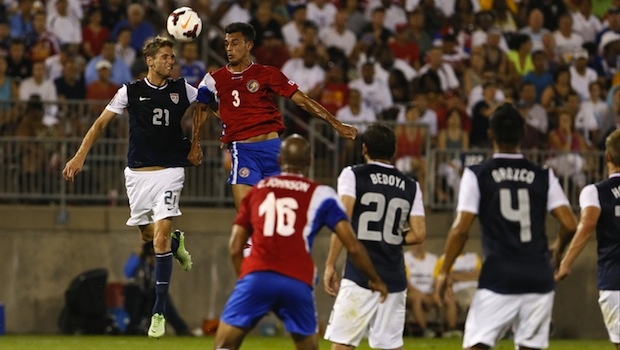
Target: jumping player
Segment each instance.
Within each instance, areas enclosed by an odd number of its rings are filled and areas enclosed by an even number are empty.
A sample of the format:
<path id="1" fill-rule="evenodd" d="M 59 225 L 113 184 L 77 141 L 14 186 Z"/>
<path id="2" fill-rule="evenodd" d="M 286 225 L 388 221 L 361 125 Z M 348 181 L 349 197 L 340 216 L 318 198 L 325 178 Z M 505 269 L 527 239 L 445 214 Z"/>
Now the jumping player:
<path id="1" fill-rule="evenodd" d="M 348 253 L 343 279 L 339 284 L 335 266 L 343 245 L 336 236 L 332 235 L 324 276 L 325 289 L 328 294 L 337 296 L 324 337 L 332 342 L 332 349 L 351 349 L 359 345 L 362 338 L 368 333 L 370 348 L 397 349 L 403 346 L 403 332 L 405 323 L 407 288 L 408 284 L 402 248 L 402 244 L 418 244 L 424 242 L 426 235 L 424 207 L 419 183 L 400 172 L 391 164 L 396 148 L 396 138 L 393 130 L 385 124 L 375 123 L 370 126 L 362 136 L 362 152 L 367 164 L 345 167 L 338 178 L 338 192 L 357 235 L 357 239 L 367 250 L 380 277 L 387 284 L 388 294 L 385 303 L 380 303 L 379 296 L 373 292 L 360 270 L 353 264 L 352 255 Z"/>
<path id="2" fill-rule="evenodd" d="M 444 263 L 437 278 L 438 293 L 443 296 L 448 285 L 450 272 L 456 259 L 462 251 L 474 218 L 478 215 L 480 219 L 482 246 L 484 258 L 477 289 L 467 316 L 463 344 L 466 349 L 491 349 L 512 325 L 515 343 L 520 350 L 547 348 L 554 295 L 553 267 L 545 230 L 545 218 L 548 210 L 560 223 L 558 235 L 553 247 L 553 257 L 559 257 L 570 240 L 576 226 L 576 219 L 558 180 L 551 169 L 542 168 L 525 159 L 519 152 L 519 145 L 524 133 L 524 120 L 511 104 L 504 104 L 496 109 L 490 120 L 490 134 L 494 149 L 493 158 L 464 170 L 458 197 L 457 213 L 446 242 Z"/>
<path id="3" fill-rule="evenodd" d="M 318 328 L 313 289 L 316 279 L 316 270 L 310 254 L 314 238 L 323 225 L 329 227 L 344 244 L 353 262 L 361 273 L 360 278 L 376 293 L 377 300 L 386 298 L 386 287 L 377 274 L 364 247 L 356 240 L 351 225 L 333 189 L 316 183 L 304 177 L 311 162 L 310 144 L 301 136 L 295 134 L 286 138 L 282 143 L 279 158 L 282 174 L 264 179 L 254 186 L 243 199 L 233 226 L 230 242 L 230 251 L 234 267 L 239 279 L 224 309 L 215 338 L 215 349 L 236 350 L 240 347 L 245 336 L 266 313 L 273 311 L 282 321 L 293 339 L 297 349 L 318 349 L 317 332 Z M 254 242 L 250 255 L 244 258 L 244 244 L 250 236 Z"/>
<path id="4" fill-rule="evenodd" d="M 274 100 L 276 94 L 290 99 L 300 107 L 315 117 L 326 121 L 343 137 L 354 139 L 357 133 L 355 128 L 339 121 L 321 105 L 299 90 L 297 84 L 286 77 L 281 71 L 276 68 L 255 63 L 249 59 L 256 35 L 255 30 L 251 24 L 238 22 L 228 25 L 225 29 L 226 34 L 224 44 L 229 63 L 215 72 L 206 74 L 199 86 L 198 101 L 206 105 L 217 100 L 222 124 L 221 142 L 229 147 L 232 158 L 232 166 L 228 181 L 231 185 L 235 206 L 239 208 L 240 201 L 250 188 L 260 180 L 266 177 L 278 174 L 280 170 L 277 157 L 281 142 L 279 136 L 285 129 L 280 112 Z M 200 125 L 205 121 L 199 119 L 192 142 L 192 147 L 189 159 L 198 166 L 201 152 L 198 134 Z"/>
<path id="5" fill-rule="evenodd" d="M 598 245 L 598 275 L 599 303 L 609 335 L 610 341 L 620 350 L 620 219 L 617 209 L 620 205 L 620 131 L 616 130 L 605 141 L 606 150 L 605 157 L 609 176 L 607 180 L 584 187 L 579 198 L 581 210 L 580 221 L 574 238 L 556 274 L 556 280 L 562 280 L 570 274 L 572 265 L 596 230 Z"/>
<path id="6" fill-rule="evenodd" d="M 156 298 L 148 336 L 158 338 L 165 334 L 165 306 L 172 269 L 172 256 L 176 258 L 184 270 L 189 271 L 192 266 L 192 260 L 184 245 L 184 233 L 178 230 L 172 233 L 172 218 L 181 215 L 179 200 L 185 177 L 184 167 L 192 166 L 187 157 L 191 145 L 181 130 L 181 119 L 192 101 L 196 100 L 197 90 L 182 79 L 174 80 L 170 79 L 175 60 L 174 43 L 167 38 L 157 37 L 146 42 L 143 51 L 148 70 L 146 78 L 122 86 L 87 132 L 75 156 L 68 161 L 63 171 L 64 178 L 71 182 L 81 170 L 88 152 L 110 122 L 126 109 L 129 114 L 129 145 L 127 166 L 124 171 L 126 188 L 131 212 L 126 225 L 138 227 L 143 241 L 153 241 L 155 257 Z"/>

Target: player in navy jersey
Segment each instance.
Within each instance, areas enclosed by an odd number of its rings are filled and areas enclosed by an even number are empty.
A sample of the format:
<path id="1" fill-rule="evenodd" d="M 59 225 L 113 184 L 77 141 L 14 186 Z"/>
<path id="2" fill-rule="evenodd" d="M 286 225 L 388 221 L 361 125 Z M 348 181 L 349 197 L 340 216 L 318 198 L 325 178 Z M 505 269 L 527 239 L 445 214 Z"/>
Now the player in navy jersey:
<path id="1" fill-rule="evenodd" d="M 482 248 L 484 257 L 479 279 L 479 283 L 466 319 L 463 348 L 472 349 L 491 349 L 511 326 L 515 343 L 521 350 L 547 348 L 554 294 L 553 263 L 557 266 L 561 255 L 576 227 L 576 219 L 558 180 L 551 169 L 542 168 L 525 159 L 519 152 L 519 145 L 524 133 L 524 120 L 511 104 L 504 104 L 496 109 L 490 121 L 490 134 L 494 149 L 493 157 L 477 165 L 466 168 L 463 173 L 458 198 L 457 213 L 446 242 L 444 263 L 437 278 L 437 284 L 440 296 L 444 294 L 449 283 L 449 272 L 467 241 L 469 230 L 476 216 L 480 218 Z M 560 225 L 557 238 L 550 253 L 545 230 L 545 218 L 548 211 L 557 219 Z"/>
<path id="2" fill-rule="evenodd" d="M 236 22 L 225 27 L 226 34 L 224 43 L 229 63 L 214 72 L 206 74 L 199 86 L 198 101 L 207 104 L 217 101 L 222 125 L 221 142 L 229 147 L 232 158 L 232 167 L 228 181 L 231 185 L 235 204 L 237 209 L 242 198 L 252 186 L 262 179 L 280 172 L 277 160 L 280 143 L 279 135 L 285 130 L 281 114 L 274 100 L 275 95 L 288 98 L 310 114 L 329 123 L 342 137 L 354 139 L 357 133 L 355 128 L 339 121 L 321 105 L 299 90 L 297 84 L 289 79 L 277 68 L 252 62 L 250 56 L 256 34 L 252 24 Z M 201 153 L 198 134 L 198 130 L 204 119 L 197 122 L 196 133 L 193 139 L 190 157 L 194 165 L 200 164 Z"/>
<path id="3" fill-rule="evenodd" d="M 344 168 L 338 179 L 338 193 L 350 218 L 358 239 L 366 249 L 380 277 L 387 285 L 388 295 L 384 303 L 379 303 L 379 296 L 373 292 L 358 268 L 352 264 L 352 257 L 348 253 L 343 279 L 339 283 L 335 265 L 343 246 L 336 236 L 332 236 L 324 276 L 324 281 L 326 292 L 336 298 L 324 338 L 332 342 L 332 349 L 350 349 L 358 346 L 362 338 L 368 333 L 370 348 L 397 349 L 403 346 L 403 332 L 405 323 L 407 282 L 402 245 L 407 244 L 418 244 L 424 242 L 426 235 L 425 216 L 421 190 L 418 182 L 404 175 L 391 164 L 396 148 L 396 139 L 393 129 L 384 124 L 376 123 L 370 126 L 362 136 L 362 151 L 367 163 Z"/>
<path id="4" fill-rule="evenodd" d="M 215 349 L 237 350 L 247 334 L 265 314 L 272 311 L 282 320 L 287 331 L 291 334 L 297 349 L 318 349 L 317 333 L 318 329 L 313 289 L 316 279 L 316 270 L 310 254 L 315 236 L 323 226 L 328 226 L 342 242 L 360 273 L 360 279 L 374 291 L 378 300 L 386 297 L 386 287 L 373 267 L 365 249 L 355 238 L 351 225 L 333 189 L 327 186 L 318 184 L 304 177 L 310 165 L 311 157 L 310 144 L 302 137 L 295 134 L 286 138 L 282 143 L 279 159 L 283 174 L 260 180 L 243 199 L 233 226 L 229 247 L 234 267 L 239 279 L 224 308 L 215 338 Z M 254 245 L 248 256 L 244 258 L 244 244 L 250 236 Z"/>
<path id="5" fill-rule="evenodd" d="M 574 238 L 564 257 L 556 274 L 556 280 L 562 280 L 570 274 L 573 263 L 595 231 L 598 244 L 598 275 L 599 303 L 611 342 L 615 344 L 616 349 L 620 350 L 620 214 L 619 210 L 620 206 L 620 131 L 616 130 L 606 138 L 605 145 L 606 150 L 605 155 L 609 178 L 600 182 L 584 187 L 580 194 L 579 200 L 581 209 L 580 221 Z"/>
<path id="6" fill-rule="evenodd" d="M 148 336 L 159 338 L 165 334 L 165 302 L 172 270 L 172 256 L 176 258 L 184 269 L 188 271 L 192 268 L 191 257 L 184 247 L 184 233 L 178 230 L 172 233 L 172 218 L 181 215 L 179 199 L 184 183 L 184 167 L 192 166 L 187 157 L 191 144 L 181 130 L 181 119 L 192 101 L 196 99 L 197 89 L 186 83 L 184 79 L 174 80 L 170 79 L 175 60 L 174 43 L 167 38 L 157 37 L 146 42 L 143 51 L 148 71 L 145 79 L 123 85 L 89 129 L 74 157 L 68 161 L 63 171 L 66 180 L 72 181 L 81 170 L 88 152 L 113 118 L 127 110 L 129 115 L 129 146 L 127 158 L 127 166 L 124 171 L 126 188 L 131 212 L 126 225 L 137 226 L 144 241 L 153 241 L 155 254 L 156 300 Z"/>

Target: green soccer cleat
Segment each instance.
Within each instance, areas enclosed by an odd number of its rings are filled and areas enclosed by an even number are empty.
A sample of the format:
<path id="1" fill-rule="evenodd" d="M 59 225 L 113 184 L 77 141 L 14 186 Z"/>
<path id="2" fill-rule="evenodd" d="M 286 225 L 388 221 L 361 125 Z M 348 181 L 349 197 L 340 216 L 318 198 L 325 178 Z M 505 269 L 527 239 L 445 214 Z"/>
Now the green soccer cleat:
<path id="1" fill-rule="evenodd" d="M 148 337 L 153 338 L 161 338 L 165 333 L 165 320 L 164 316 L 158 313 L 157 313 L 153 315 L 151 319 L 151 323 L 148 332 Z"/>
<path id="2" fill-rule="evenodd" d="M 185 248 L 184 239 L 184 234 L 181 230 L 176 230 L 172 233 L 172 237 L 178 239 L 179 243 L 179 246 L 176 252 L 172 252 L 174 256 L 181 266 L 185 271 L 190 271 L 193 264 L 191 256 Z"/>

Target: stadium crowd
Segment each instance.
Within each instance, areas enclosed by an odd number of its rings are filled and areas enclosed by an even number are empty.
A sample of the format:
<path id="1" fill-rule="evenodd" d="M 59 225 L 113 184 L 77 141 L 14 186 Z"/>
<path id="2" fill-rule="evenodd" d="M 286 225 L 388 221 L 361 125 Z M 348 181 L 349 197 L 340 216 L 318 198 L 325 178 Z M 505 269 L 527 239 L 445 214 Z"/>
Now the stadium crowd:
<path id="1" fill-rule="evenodd" d="M 557 151 L 559 155 L 547 154 L 547 163 L 579 187 L 585 185 L 585 174 L 598 164 L 582 154 L 588 150 L 600 150 L 606 135 L 617 127 L 620 110 L 620 73 L 620 0 L 558 0 L 266 0 L 138 1 L 114 0 L 12 0 L 0 6 L 0 136 L 83 136 L 100 110 L 122 84 L 144 76 L 146 69 L 140 50 L 146 38 L 165 32 L 166 15 L 174 8 L 187 5 L 199 11 L 206 24 L 201 40 L 179 44 L 176 75 L 197 86 L 205 73 L 220 66 L 215 60 L 204 61 L 207 50 L 224 56 L 221 29 L 233 21 L 251 22 L 258 33 L 252 54 L 257 62 L 276 66 L 339 119 L 360 127 L 377 119 L 397 122 L 398 147 L 397 168 L 415 176 L 424 184 L 428 165 L 424 158 L 429 147 L 450 152 L 491 148 L 487 133 L 491 113 L 504 101 L 514 102 L 527 122 L 524 150 Z M 447 185 L 434 194 L 440 201 L 456 191 L 461 163 L 449 156 L 436 169 Z M 42 116 L 29 117 L 34 107 L 12 101 L 45 100 Z M 347 165 L 362 160 L 352 143 L 345 154 Z M 309 120 L 300 109 L 290 103 L 289 107 L 301 120 Z M 287 122 L 290 132 L 304 132 L 296 123 Z M 121 127 L 111 137 L 127 130 Z"/>

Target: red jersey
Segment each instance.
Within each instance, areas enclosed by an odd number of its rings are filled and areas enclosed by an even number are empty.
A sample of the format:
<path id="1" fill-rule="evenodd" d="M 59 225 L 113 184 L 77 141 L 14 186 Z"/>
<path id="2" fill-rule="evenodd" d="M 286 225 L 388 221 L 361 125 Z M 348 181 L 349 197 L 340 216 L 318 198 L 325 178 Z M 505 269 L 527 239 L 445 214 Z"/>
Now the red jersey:
<path id="1" fill-rule="evenodd" d="M 321 185 L 299 175 L 284 174 L 260 180 L 246 195 L 242 201 L 234 223 L 243 227 L 251 234 L 252 247 L 248 256 L 243 259 L 239 278 L 256 271 L 272 271 L 302 281 L 313 287 L 316 277 L 315 267 L 310 253 L 315 236 L 322 227 L 326 226 L 333 231 L 335 227 L 341 220 L 349 220 L 333 188 Z"/>
<path id="2" fill-rule="evenodd" d="M 215 97 L 219 104 L 219 111 L 223 126 L 221 140 L 225 143 L 243 140 L 259 135 L 275 131 L 281 133 L 285 128 L 282 120 L 282 116 L 274 100 L 275 94 L 288 98 L 291 98 L 298 88 L 297 84 L 290 80 L 278 69 L 274 67 L 253 63 L 242 72 L 231 72 L 225 66 L 213 72 L 206 74 L 199 86 L 199 96 L 211 95 Z M 199 98 L 199 102 L 207 102 L 204 98 Z"/>

